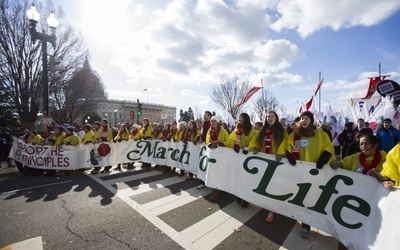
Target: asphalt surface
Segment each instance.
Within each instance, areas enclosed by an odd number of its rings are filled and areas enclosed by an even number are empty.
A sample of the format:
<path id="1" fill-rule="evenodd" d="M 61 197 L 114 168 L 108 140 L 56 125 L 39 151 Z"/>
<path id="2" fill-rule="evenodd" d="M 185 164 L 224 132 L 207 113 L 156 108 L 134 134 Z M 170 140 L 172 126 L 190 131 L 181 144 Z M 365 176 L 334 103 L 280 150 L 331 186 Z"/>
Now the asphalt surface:
<path id="1" fill-rule="evenodd" d="M 264 222 L 268 211 L 250 204 L 249 208 L 243 208 L 235 202 L 237 197 L 221 192 L 216 203 L 210 200 L 212 190 L 208 188 L 199 190 L 195 187 L 200 183 L 197 179 L 188 180 L 175 174 L 163 173 L 152 168 L 142 169 L 137 163 L 135 170 L 126 170 L 96 175 L 92 175 L 87 172 L 69 173 L 65 176 L 24 176 L 18 174 L 16 168 L 0 168 L 0 248 L 17 242 L 41 236 L 44 249 L 257 249 L 345 249 L 331 236 L 314 228 L 308 240 L 297 236 L 301 225 L 295 220 L 276 214 L 273 223 Z"/>

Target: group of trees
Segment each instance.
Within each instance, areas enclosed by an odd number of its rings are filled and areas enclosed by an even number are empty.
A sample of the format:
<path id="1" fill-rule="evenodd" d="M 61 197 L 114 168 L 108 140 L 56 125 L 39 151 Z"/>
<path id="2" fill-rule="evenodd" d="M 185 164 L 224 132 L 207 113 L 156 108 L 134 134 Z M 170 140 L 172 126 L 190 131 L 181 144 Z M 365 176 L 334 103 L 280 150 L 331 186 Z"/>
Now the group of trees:
<path id="1" fill-rule="evenodd" d="M 29 21 L 26 15 L 27 10 L 32 2 L 28 0 L 0 0 L 0 79 L 1 83 L 0 92 L 0 118 L 9 126 L 18 118 L 21 125 L 33 127 L 43 106 L 42 59 L 41 41 L 32 41 L 29 29 Z M 57 61 L 57 65 L 49 65 L 49 91 L 50 115 L 57 123 L 72 123 L 83 111 L 92 109 L 96 98 L 106 98 L 104 87 L 100 77 L 91 68 L 87 59 L 88 50 L 85 46 L 81 37 L 63 18 L 62 8 L 55 9 L 52 1 L 46 1 L 46 3 L 38 2 L 34 4 L 42 17 L 37 26 L 37 30 L 49 33 L 46 22 L 46 18 L 52 11 L 59 21 L 60 25 L 56 32 L 56 47 L 49 46 L 48 53 L 53 60 L 49 60 L 49 64 Z"/>

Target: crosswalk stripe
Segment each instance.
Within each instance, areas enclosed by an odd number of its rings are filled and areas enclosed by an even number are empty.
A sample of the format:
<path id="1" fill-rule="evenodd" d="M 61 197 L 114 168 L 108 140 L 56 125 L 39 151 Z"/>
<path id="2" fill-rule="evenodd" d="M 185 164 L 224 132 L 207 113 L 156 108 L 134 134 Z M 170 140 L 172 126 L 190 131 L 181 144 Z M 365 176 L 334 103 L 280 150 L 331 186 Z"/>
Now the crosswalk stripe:
<path id="1" fill-rule="evenodd" d="M 107 180 L 105 180 L 103 181 L 104 185 L 110 185 L 118 183 L 125 183 L 130 181 L 139 180 L 145 178 L 155 176 L 160 174 L 154 171 L 149 171 L 151 172 L 146 172 L 138 174 L 135 174 L 118 178 Z"/>
<path id="2" fill-rule="evenodd" d="M 122 194 L 128 196 L 132 196 L 136 195 L 157 189 L 162 188 L 166 186 L 172 185 L 177 183 L 182 182 L 182 178 L 175 176 L 170 178 L 164 179 L 149 183 L 145 183 L 138 186 L 130 187 L 123 189 L 118 190 L 118 194 Z"/>
<path id="3" fill-rule="evenodd" d="M 168 196 L 145 204 L 142 206 L 147 209 L 151 212 L 157 216 L 189 203 L 210 194 L 212 190 L 208 188 L 200 189 L 200 190 L 195 187 L 184 191 L 182 191 Z"/>
<path id="4" fill-rule="evenodd" d="M 236 229 L 243 225 L 246 221 L 255 215 L 261 208 L 255 206 L 251 206 L 246 209 L 241 208 L 236 202 L 232 202 L 232 203 L 195 224 L 181 231 L 182 235 L 183 235 L 193 242 L 191 249 L 211 249 L 220 243 L 224 239 L 234 232 L 234 229 Z"/>

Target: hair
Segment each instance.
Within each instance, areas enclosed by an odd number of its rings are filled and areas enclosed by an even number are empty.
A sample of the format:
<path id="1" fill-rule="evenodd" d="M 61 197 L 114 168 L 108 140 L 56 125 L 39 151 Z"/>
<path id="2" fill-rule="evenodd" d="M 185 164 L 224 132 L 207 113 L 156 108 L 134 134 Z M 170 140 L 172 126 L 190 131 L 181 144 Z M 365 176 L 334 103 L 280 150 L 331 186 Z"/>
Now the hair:
<path id="1" fill-rule="evenodd" d="M 310 137 L 315 135 L 315 131 L 316 127 L 311 123 L 310 124 L 307 128 L 303 128 L 301 125 L 301 121 L 299 121 L 295 123 L 295 126 L 294 131 L 295 135 L 300 136 L 308 136 Z"/>
<path id="2" fill-rule="evenodd" d="M 194 140 L 197 136 L 198 134 L 199 136 L 199 130 L 198 130 L 196 121 L 192 120 L 191 119 L 188 123 L 188 124 L 191 123 L 193 127 L 192 126 L 191 132 L 192 130 L 191 138 L 190 138 L 193 142 L 193 138 Z M 189 134 L 186 134 L 186 138 L 188 135 Z"/>
<path id="3" fill-rule="evenodd" d="M 364 133 L 366 134 L 362 134 L 360 137 L 360 139 L 364 137 L 372 144 L 375 145 L 379 145 L 379 138 L 370 133 Z"/>
<path id="4" fill-rule="evenodd" d="M 211 118 L 212 114 L 210 111 L 209 111 L 205 111 L 204 113 L 209 115 Z"/>
<path id="5" fill-rule="evenodd" d="M 276 147 L 280 147 L 278 146 L 283 142 L 285 130 L 283 126 L 279 121 L 279 117 L 275 111 L 269 111 L 265 114 L 272 113 L 276 118 L 276 119 L 275 123 L 271 126 L 268 122 L 267 117 L 265 118 L 264 123 L 259 132 L 257 137 L 257 141 L 259 144 L 263 144 L 265 139 L 265 134 L 267 130 L 273 130 L 273 140 Z"/>
<path id="6" fill-rule="evenodd" d="M 252 126 L 249 115 L 246 113 L 242 113 L 238 116 L 240 117 L 241 115 L 244 121 L 239 125 L 238 123 L 236 127 L 237 128 L 241 127 L 242 128 L 245 135 L 249 135 L 249 134 L 251 131 L 253 127 Z"/>
<path id="7" fill-rule="evenodd" d="M 89 132 L 92 128 L 93 127 L 89 124 L 86 124 L 82 127 L 85 129 L 89 130 Z"/>

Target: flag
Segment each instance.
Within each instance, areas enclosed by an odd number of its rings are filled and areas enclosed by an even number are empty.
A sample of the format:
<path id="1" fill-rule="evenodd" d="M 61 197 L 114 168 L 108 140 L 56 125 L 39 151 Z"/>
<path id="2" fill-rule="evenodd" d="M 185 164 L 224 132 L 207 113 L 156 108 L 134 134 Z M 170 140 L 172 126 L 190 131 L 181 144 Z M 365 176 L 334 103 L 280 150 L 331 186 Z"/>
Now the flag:
<path id="1" fill-rule="evenodd" d="M 313 102 L 314 96 L 312 96 L 310 100 L 305 104 L 305 110 L 309 111 L 308 110 L 311 108 Z"/>
<path id="2" fill-rule="evenodd" d="M 376 89 L 377 86 L 380 81 L 385 79 L 386 75 L 384 76 L 373 77 L 369 78 L 370 80 L 369 85 L 366 96 L 363 98 L 361 99 L 367 99 L 371 98 L 374 93 L 375 93 Z"/>
<path id="3" fill-rule="evenodd" d="M 239 107 L 248 101 L 251 97 L 253 95 L 260 89 L 263 87 L 254 87 L 249 90 L 249 91 L 241 101 L 235 106 L 234 110 L 238 109 Z"/>
<path id="4" fill-rule="evenodd" d="M 324 80 L 323 78 L 317 85 L 317 87 L 315 91 L 314 92 L 314 96 L 317 94 L 320 88 L 321 87 Z"/>

